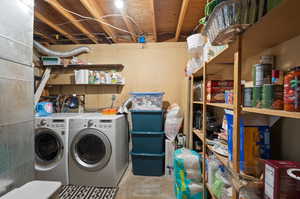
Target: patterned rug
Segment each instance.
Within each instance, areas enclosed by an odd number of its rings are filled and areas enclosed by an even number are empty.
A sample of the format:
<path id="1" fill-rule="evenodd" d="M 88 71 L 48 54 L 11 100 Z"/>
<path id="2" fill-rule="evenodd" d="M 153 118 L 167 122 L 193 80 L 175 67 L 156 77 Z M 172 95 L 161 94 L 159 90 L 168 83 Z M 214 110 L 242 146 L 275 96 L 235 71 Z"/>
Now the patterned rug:
<path id="1" fill-rule="evenodd" d="M 118 188 L 116 187 L 102 187 L 86 186 L 70 185 L 66 185 L 61 188 L 61 190 L 58 197 L 61 199 L 114 199 L 118 190 Z"/>

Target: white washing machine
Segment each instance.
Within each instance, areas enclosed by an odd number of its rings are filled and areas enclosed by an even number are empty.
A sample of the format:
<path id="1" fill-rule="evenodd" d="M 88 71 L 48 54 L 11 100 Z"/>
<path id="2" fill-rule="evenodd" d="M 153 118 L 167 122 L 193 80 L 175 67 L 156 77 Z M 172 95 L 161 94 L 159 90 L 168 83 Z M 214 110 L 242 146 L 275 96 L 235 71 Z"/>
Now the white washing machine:
<path id="1" fill-rule="evenodd" d="M 74 118 L 70 120 L 69 145 L 69 184 L 104 187 L 110 187 L 117 186 L 128 165 L 129 154 L 128 152 L 129 148 L 128 143 L 128 126 L 124 115 L 107 116 L 103 115 L 97 116 L 86 116 L 78 118 Z"/>
<path id="2" fill-rule="evenodd" d="M 69 122 L 70 118 L 78 117 L 81 115 L 77 113 L 55 113 L 50 116 L 46 117 L 36 117 L 35 120 L 35 175 L 36 179 L 40 180 L 55 181 L 59 181 L 63 184 L 69 184 L 68 165 L 68 144 Z"/>

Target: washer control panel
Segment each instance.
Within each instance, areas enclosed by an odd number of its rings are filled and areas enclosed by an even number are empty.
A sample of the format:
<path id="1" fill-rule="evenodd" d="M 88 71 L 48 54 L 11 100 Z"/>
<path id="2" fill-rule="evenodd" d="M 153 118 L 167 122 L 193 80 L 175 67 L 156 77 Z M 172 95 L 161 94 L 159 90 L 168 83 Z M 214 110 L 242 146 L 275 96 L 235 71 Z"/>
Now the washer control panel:
<path id="1" fill-rule="evenodd" d="M 36 124 L 35 122 L 36 127 L 41 128 L 47 128 L 64 129 L 66 124 L 65 125 L 65 120 L 63 119 L 40 119 L 36 120 Z"/>

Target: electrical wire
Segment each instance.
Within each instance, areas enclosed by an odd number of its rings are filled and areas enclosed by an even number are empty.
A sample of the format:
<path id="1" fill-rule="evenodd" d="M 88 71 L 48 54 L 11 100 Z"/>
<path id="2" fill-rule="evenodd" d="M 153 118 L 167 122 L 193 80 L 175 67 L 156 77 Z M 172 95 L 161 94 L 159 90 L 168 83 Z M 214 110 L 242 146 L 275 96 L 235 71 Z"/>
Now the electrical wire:
<path id="1" fill-rule="evenodd" d="M 109 15 L 105 15 L 100 18 L 103 19 L 111 17 L 125 17 L 127 18 L 135 25 L 138 30 L 139 34 L 141 34 L 143 33 L 139 31 L 140 29 L 140 28 L 134 19 L 128 15 L 115 14 L 111 14 Z M 71 23 L 75 21 L 81 22 L 86 21 L 90 21 L 90 20 L 94 21 L 96 20 L 88 19 L 80 19 L 76 20 L 73 20 L 64 22 L 59 24 L 54 24 L 58 26 L 63 26 Z"/>
<path id="2" fill-rule="evenodd" d="M 67 9 L 61 5 L 59 5 L 63 10 L 67 12 L 77 16 L 84 19 L 88 19 L 96 21 L 100 23 L 108 26 L 115 29 L 120 31 L 123 32 L 127 32 L 125 33 L 136 35 L 135 33 L 131 32 L 115 26 L 103 21 L 103 20 L 96 18 L 85 16 L 72 11 Z M 46 2 L 50 0 L 44 0 Z M 125 15 L 124 15 L 126 17 L 130 17 Z M 131 20 L 131 17 L 130 18 Z"/>

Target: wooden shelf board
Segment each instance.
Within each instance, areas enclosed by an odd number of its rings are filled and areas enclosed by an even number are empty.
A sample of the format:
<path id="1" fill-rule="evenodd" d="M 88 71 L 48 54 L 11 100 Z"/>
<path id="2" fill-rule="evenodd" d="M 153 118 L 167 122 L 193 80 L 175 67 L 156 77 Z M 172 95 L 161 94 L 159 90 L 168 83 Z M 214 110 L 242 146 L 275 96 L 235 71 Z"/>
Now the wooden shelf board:
<path id="1" fill-rule="evenodd" d="M 207 147 L 210 151 L 214 153 L 214 154 L 217 158 L 224 166 L 228 167 L 228 158 L 218 154 L 219 153 L 214 152 L 212 148 L 212 146 L 208 145 L 207 146 Z"/>
<path id="2" fill-rule="evenodd" d="M 203 104 L 203 102 L 201 101 L 193 101 L 194 104 Z"/>
<path id="3" fill-rule="evenodd" d="M 196 135 L 197 135 L 198 138 L 203 142 L 204 142 L 204 134 L 202 130 L 197 129 L 193 129 L 193 133 Z"/>
<path id="4" fill-rule="evenodd" d="M 248 107 L 244 107 L 243 106 L 242 111 L 247 112 L 262 114 L 274 116 L 284 117 L 300 119 L 300 112 L 291 112 L 280 110 L 266 109 L 256 108 Z"/>
<path id="5" fill-rule="evenodd" d="M 47 87 L 62 86 L 124 86 L 124 84 L 47 84 Z"/>
<path id="6" fill-rule="evenodd" d="M 233 105 L 229 104 L 221 103 L 206 103 L 207 105 L 212 106 L 223 108 L 228 109 L 233 109 Z"/>
<path id="7" fill-rule="evenodd" d="M 205 186 L 210 194 L 212 198 L 213 199 L 218 199 L 212 191 L 209 185 L 207 184 L 209 183 L 205 183 Z"/>
<path id="8" fill-rule="evenodd" d="M 52 68 L 52 72 L 55 72 L 70 71 L 82 69 L 97 70 L 104 70 L 102 71 L 109 70 L 113 70 L 120 71 L 124 69 L 124 65 L 120 64 L 71 64 L 66 67 L 63 66 L 65 65 L 51 65 L 45 66 L 43 67 L 48 67 Z"/>
<path id="9" fill-rule="evenodd" d="M 256 55 L 262 52 L 267 49 L 271 48 L 300 35 L 300 28 L 299 24 L 298 19 L 300 15 L 299 13 L 300 1 L 288 0 L 284 0 L 280 5 L 274 8 L 269 12 L 255 24 L 250 27 L 243 33 L 242 38 L 242 46 L 244 46 L 242 53 L 242 58 L 243 60 Z M 234 54 L 237 49 L 237 41 L 235 41 L 213 58 L 207 62 L 207 74 L 214 74 L 219 72 L 228 65 L 232 65 L 234 62 Z M 194 76 L 203 76 L 203 67 L 194 73 Z M 277 25 L 280 24 L 280 27 Z"/>

